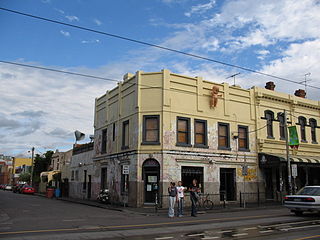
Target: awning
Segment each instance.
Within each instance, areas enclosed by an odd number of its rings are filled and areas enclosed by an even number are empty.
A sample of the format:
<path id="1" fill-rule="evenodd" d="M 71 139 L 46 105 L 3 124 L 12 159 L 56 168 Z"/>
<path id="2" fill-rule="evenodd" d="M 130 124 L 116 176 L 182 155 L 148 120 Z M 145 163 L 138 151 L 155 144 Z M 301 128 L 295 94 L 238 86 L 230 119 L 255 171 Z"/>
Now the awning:
<path id="1" fill-rule="evenodd" d="M 285 163 L 287 162 L 287 158 L 286 155 L 279 154 L 259 153 L 259 163 L 262 165 L 270 165 L 280 164 L 281 162 Z M 289 158 L 290 158 L 290 162 L 297 163 L 317 164 L 320 164 L 320 157 L 310 156 L 304 156 L 294 155 L 290 155 Z"/>
<path id="2" fill-rule="evenodd" d="M 54 175 L 59 173 L 62 171 L 49 171 L 47 172 L 41 172 L 40 175 L 41 179 L 43 177 L 48 177 L 48 182 L 52 180 Z"/>

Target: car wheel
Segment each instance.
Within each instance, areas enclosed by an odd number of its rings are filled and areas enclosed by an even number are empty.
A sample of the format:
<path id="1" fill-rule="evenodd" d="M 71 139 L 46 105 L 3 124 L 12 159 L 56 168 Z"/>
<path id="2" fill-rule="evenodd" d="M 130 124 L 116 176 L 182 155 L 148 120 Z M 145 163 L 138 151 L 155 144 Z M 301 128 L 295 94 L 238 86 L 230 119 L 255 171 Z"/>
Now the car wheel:
<path id="1" fill-rule="evenodd" d="M 294 211 L 295 215 L 298 216 L 302 216 L 303 215 L 303 211 Z"/>

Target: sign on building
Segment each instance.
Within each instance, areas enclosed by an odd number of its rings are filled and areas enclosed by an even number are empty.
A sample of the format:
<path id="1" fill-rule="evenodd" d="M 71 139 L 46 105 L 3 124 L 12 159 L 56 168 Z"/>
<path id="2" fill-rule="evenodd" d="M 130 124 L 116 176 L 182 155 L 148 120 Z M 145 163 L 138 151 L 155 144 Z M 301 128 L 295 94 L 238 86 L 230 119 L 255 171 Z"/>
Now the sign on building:
<path id="1" fill-rule="evenodd" d="M 122 168 L 122 174 L 127 175 L 129 174 L 129 165 L 123 165 Z"/>
<path id="2" fill-rule="evenodd" d="M 243 176 L 247 176 L 248 174 L 248 166 L 247 165 L 243 165 L 242 168 L 242 174 Z"/>
<path id="3" fill-rule="evenodd" d="M 294 178 L 298 176 L 297 165 L 298 164 L 293 164 L 291 165 L 292 173 L 292 177 L 294 177 Z"/>

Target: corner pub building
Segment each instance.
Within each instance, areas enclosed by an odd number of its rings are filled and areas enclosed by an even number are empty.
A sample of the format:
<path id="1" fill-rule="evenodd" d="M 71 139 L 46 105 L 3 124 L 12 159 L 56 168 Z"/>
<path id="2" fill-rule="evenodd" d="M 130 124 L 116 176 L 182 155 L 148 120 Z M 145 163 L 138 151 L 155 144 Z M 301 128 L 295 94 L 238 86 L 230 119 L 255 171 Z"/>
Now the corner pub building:
<path id="1" fill-rule="evenodd" d="M 279 94 L 271 90 L 255 87 L 248 89 L 243 89 L 238 86 L 230 86 L 226 83 L 220 84 L 204 80 L 200 77 L 190 77 L 171 73 L 169 70 L 147 73 L 139 71 L 134 74 L 126 74 L 119 85 L 95 100 L 95 117 L 94 124 L 95 132 L 94 161 L 101 177 L 100 188 L 109 188 L 111 193 L 112 201 L 136 207 L 155 203 L 157 196 L 167 195 L 167 188 L 170 182 L 177 182 L 181 179 L 184 186 L 189 186 L 194 178 L 199 181 L 202 192 L 226 196 L 226 201 L 237 201 L 245 183 L 246 191 L 252 193 L 265 192 L 265 169 L 269 168 L 267 163 L 259 168 L 259 151 L 267 157 L 272 153 L 271 146 L 263 143 L 278 145 L 266 141 L 266 121 L 264 117 L 264 108 L 269 105 L 264 99 L 265 94 Z M 303 99 L 298 101 L 306 101 L 319 109 L 319 102 Z M 247 166 L 247 176 L 242 175 L 243 164 Z M 285 149 L 277 146 L 282 155 Z M 296 99 L 299 97 L 284 95 L 288 98 Z M 279 103 L 275 103 L 275 107 L 280 109 Z"/>

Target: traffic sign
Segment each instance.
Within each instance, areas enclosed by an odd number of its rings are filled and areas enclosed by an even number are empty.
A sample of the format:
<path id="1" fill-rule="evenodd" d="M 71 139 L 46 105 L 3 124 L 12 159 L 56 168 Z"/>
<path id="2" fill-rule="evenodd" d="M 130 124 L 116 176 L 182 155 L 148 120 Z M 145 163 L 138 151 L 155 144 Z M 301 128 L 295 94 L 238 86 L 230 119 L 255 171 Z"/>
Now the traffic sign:
<path id="1" fill-rule="evenodd" d="M 297 164 L 292 164 L 291 166 L 292 172 L 291 176 L 292 174 L 292 178 L 293 176 L 294 178 L 298 176 Z"/>
<path id="2" fill-rule="evenodd" d="M 129 165 L 122 165 L 122 174 L 127 175 L 129 174 Z"/>

